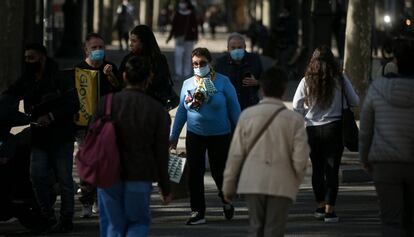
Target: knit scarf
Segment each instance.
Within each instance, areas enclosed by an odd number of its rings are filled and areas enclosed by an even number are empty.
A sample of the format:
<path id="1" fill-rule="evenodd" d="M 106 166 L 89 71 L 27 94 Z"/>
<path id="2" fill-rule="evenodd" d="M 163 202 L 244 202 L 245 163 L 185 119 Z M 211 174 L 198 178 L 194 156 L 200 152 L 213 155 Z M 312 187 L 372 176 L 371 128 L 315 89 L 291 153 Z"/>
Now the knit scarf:
<path id="1" fill-rule="evenodd" d="M 204 77 L 194 76 L 194 82 L 197 87 L 193 93 L 191 91 L 187 91 L 187 95 L 185 99 L 185 103 L 190 107 L 190 110 L 199 111 L 200 108 L 202 104 L 206 103 L 209 101 L 210 97 L 217 93 L 217 89 L 215 87 L 213 82 L 216 78 L 216 75 L 212 68 L 211 70 L 210 68 L 210 73 L 208 74 Z"/>

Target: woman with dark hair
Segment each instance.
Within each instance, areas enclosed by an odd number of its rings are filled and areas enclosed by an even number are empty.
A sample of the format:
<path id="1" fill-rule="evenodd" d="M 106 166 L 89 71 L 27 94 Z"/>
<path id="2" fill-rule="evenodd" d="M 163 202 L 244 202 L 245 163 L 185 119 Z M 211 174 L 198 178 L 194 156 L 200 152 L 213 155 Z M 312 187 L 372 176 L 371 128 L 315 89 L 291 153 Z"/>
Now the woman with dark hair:
<path id="1" fill-rule="evenodd" d="M 114 122 L 121 162 L 121 180 L 108 188 L 98 188 L 98 195 L 100 210 L 100 235 L 104 237 L 121 236 L 137 236 L 141 237 L 148 236 L 151 221 L 150 210 L 150 198 L 152 187 L 152 182 L 158 182 L 164 203 L 169 203 L 171 199 L 168 174 L 169 142 L 168 138 L 169 130 L 169 116 L 162 106 L 144 92 L 148 84 L 151 72 L 145 58 L 133 57 L 126 64 L 123 76 L 126 86 L 122 91 L 113 95 L 111 117 Z M 100 103 L 98 114 L 103 114 L 104 103 Z"/>
<path id="2" fill-rule="evenodd" d="M 303 115 L 305 120 L 309 143 L 311 149 L 310 158 L 312 162 L 312 184 L 317 206 L 314 214 L 315 218 L 324 220 L 326 222 L 336 222 L 339 220 L 334 211 L 338 190 L 338 175 L 339 167 L 344 147 L 342 139 L 342 100 L 343 98 L 345 108 L 358 106 L 359 102 L 359 97 L 355 92 L 348 78 L 342 74 L 340 69 L 330 49 L 326 46 L 322 46 L 315 49 L 306 70 L 305 76 L 299 84 L 294 96 L 293 103 L 293 109 Z M 342 86 L 344 93 L 342 95 Z"/>
<path id="3" fill-rule="evenodd" d="M 179 100 L 173 101 L 175 94 L 172 87 L 173 85 L 170 74 L 169 67 L 166 57 L 162 54 L 154 35 L 150 28 L 146 25 L 137 25 L 130 33 L 130 46 L 131 52 L 125 56 L 120 65 L 120 71 L 122 74 L 125 70 L 126 63 L 132 56 L 139 56 L 144 58 L 149 61 L 152 73 L 152 77 L 149 81 L 146 93 L 158 101 L 168 110 L 172 109 L 177 106 Z"/>
<path id="4" fill-rule="evenodd" d="M 213 177 L 219 192 L 219 196 L 223 204 L 223 211 L 226 219 L 232 219 L 234 212 L 234 207 L 225 200 L 222 192 L 223 174 L 226 162 L 231 139 L 231 134 L 235 127 L 240 114 L 240 106 L 237 99 L 236 91 L 228 77 L 215 72 L 211 65 L 212 58 L 207 48 L 195 48 L 192 53 L 192 64 L 195 75 L 184 81 L 181 91 L 179 106 L 177 110 L 173 127 L 170 137 L 170 147 L 175 149 L 182 129 L 187 122 L 186 148 L 187 154 L 187 162 L 189 166 L 189 185 L 191 209 L 192 213 L 186 224 L 191 225 L 202 224 L 206 222 L 205 217 L 205 211 L 206 207 L 204 193 L 205 154 L 207 150 L 212 177 Z"/>

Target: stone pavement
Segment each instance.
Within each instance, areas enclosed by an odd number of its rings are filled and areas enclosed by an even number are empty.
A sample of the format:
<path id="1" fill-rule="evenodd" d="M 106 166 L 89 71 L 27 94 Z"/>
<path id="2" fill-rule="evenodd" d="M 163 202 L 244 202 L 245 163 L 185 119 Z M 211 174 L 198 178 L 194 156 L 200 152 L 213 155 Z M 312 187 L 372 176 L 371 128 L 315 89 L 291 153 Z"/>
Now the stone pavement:
<path id="1" fill-rule="evenodd" d="M 341 182 L 336 210 L 340 219 L 340 223 L 326 223 L 314 219 L 312 215 L 315 208 L 310 178 L 311 178 L 310 165 L 307 174 L 299 192 L 297 200 L 291 208 L 288 219 L 286 236 L 324 237 L 331 236 L 380 236 L 380 228 L 378 214 L 379 213 L 374 186 L 371 182 L 362 182 L 345 177 L 345 173 L 341 173 L 341 180 L 354 182 L 350 183 Z M 165 207 L 161 203 L 157 188 L 154 189 L 151 207 L 153 220 L 150 236 L 155 237 L 211 237 L 227 237 L 246 236 L 248 224 L 248 214 L 246 206 L 242 198 L 235 201 L 236 213 L 234 219 L 230 221 L 225 220 L 222 214 L 222 209 L 213 180 L 207 171 L 205 178 L 207 209 L 206 217 L 208 224 L 197 226 L 188 226 L 184 225 L 190 211 L 188 199 L 177 200 Z M 70 234 L 56 234 L 52 236 L 99 236 L 99 221 L 97 216 L 87 219 L 79 218 L 81 207 L 76 197 L 75 231 Z M 226 50 L 226 43 L 227 33 L 218 33 L 214 42 L 208 38 L 201 38 L 197 45 L 209 48 L 213 52 L 213 57 L 217 57 L 222 52 Z M 0 223 L 0 236 L 30 236 L 29 232 L 16 221 L 8 223 Z M 173 66 L 173 51 L 174 43 L 165 44 L 166 35 L 157 34 L 155 34 L 162 50 L 166 55 L 172 70 Z M 351 170 L 359 169 L 356 153 L 344 152 L 342 170 Z M 119 64 L 126 52 L 119 52 L 116 45 L 108 46 L 107 56 L 109 60 Z M 286 105 L 291 109 L 291 100 L 298 81 L 291 81 L 286 98 Z M 68 67 L 76 63 L 81 59 L 59 59 L 62 66 Z M 180 139 L 179 147 L 184 150 L 185 128 Z M 265 59 L 266 68 L 272 64 L 271 60 Z M 175 88 L 178 93 L 182 83 L 176 83 Z M 170 114 L 174 116 L 174 110 Z"/>
<path id="2" fill-rule="evenodd" d="M 289 213 L 286 236 L 299 237 L 357 236 L 380 236 L 379 228 L 378 210 L 374 188 L 370 183 L 341 184 L 338 199 L 336 211 L 340 218 L 340 223 L 326 223 L 314 219 L 312 214 L 315 207 L 308 173 L 306 181 L 301 185 L 297 200 L 293 205 Z M 167 206 L 162 206 L 158 193 L 155 188 L 152 200 L 152 223 L 150 237 L 225 237 L 246 236 L 248 224 L 248 214 L 246 206 L 242 198 L 235 201 L 236 210 L 234 219 L 230 221 L 224 219 L 220 202 L 212 179 L 208 173 L 205 178 L 207 209 L 206 218 L 208 224 L 196 226 L 189 226 L 183 225 L 190 211 L 188 199 L 177 200 Z M 83 219 L 79 217 L 80 211 L 80 205 L 76 201 L 75 231 L 70 234 L 53 234 L 53 236 L 99 236 L 98 217 L 95 216 L 89 219 Z M 29 232 L 16 222 L 11 223 L 0 223 L 0 236 L 30 236 Z"/>

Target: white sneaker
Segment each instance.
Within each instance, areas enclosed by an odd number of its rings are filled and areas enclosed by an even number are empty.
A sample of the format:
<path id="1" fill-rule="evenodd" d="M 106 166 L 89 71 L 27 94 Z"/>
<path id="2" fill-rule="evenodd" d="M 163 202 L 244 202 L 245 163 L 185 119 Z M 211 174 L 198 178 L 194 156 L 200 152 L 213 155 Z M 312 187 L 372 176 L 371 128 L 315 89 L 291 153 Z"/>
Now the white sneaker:
<path id="1" fill-rule="evenodd" d="M 92 207 L 92 213 L 94 214 L 98 214 L 99 212 L 99 207 L 97 203 L 95 202 Z"/>
<path id="2" fill-rule="evenodd" d="M 92 216 L 92 205 L 83 205 L 82 208 L 82 212 L 81 217 L 84 218 L 88 218 Z"/>

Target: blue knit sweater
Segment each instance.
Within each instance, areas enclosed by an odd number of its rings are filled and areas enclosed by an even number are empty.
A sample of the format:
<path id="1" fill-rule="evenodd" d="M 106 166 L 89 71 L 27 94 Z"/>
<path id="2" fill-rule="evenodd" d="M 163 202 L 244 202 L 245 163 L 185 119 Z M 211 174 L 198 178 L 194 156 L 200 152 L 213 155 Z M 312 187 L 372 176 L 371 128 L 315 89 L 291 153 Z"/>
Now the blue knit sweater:
<path id="1" fill-rule="evenodd" d="M 194 92 L 197 87 L 194 77 L 192 77 L 184 81 L 180 95 L 180 103 L 177 110 L 171 134 L 170 139 L 174 140 L 179 138 L 180 133 L 185 123 L 187 122 L 187 130 L 201 136 L 209 136 L 229 134 L 236 126 L 240 113 L 240 106 L 238 102 L 236 92 L 228 77 L 221 74 L 217 73 L 216 78 L 213 82 L 218 92 L 212 96 L 208 101 L 203 103 L 198 111 L 190 110 L 189 106 L 185 103 L 185 98 L 189 91 Z"/>

